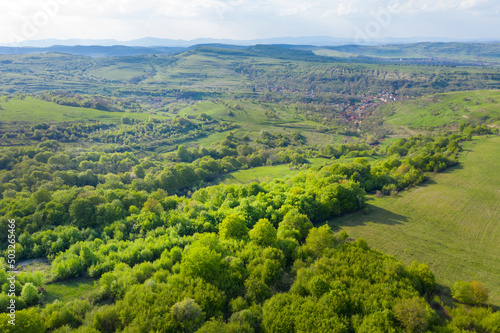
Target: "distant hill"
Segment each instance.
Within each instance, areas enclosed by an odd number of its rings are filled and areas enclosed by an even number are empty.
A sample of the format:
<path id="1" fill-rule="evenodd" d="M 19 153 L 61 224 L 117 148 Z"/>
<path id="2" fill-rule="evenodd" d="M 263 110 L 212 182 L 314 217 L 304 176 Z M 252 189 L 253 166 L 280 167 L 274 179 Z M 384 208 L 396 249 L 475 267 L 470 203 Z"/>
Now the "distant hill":
<path id="1" fill-rule="evenodd" d="M 372 57 L 391 58 L 415 58 L 413 59 L 434 57 L 437 58 L 450 58 L 464 60 L 500 60 L 500 43 L 469 43 L 457 42 L 445 43 L 441 42 L 437 43 L 427 43 L 403 44 L 381 45 L 376 46 L 362 45 L 349 45 L 326 47 L 324 48 L 334 51 L 350 55 L 359 55 Z"/>
<path id="2" fill-rule="evenodd" d="M 49 53 L 63 53 L 77 55 L 96 57 L 130 56 L 138 55 L 159 54 L 165 54 L 178 53 L 183 51 L 187 48 L 177 47 L 134 47 L 117 45 L 113 46 L 98 46 L 94 45 L 90 46 L 73 46 L 55 45 L 57 46 L 45 47 L 0 47 L 0 54 L 8 55 L 15 54 L 26 54 Z"/>
<path id="3" fill-rule="evenodd" d="M 174 54 L 195 49 L 204 52 L 209 52 L 229 55 L 266 56 L 299 60 L 319 61 L 326 60 L 330 61 L 335 60 L 354 62 L 374 62 L 401 61 L 419 63 L 423 62 L 444 65 L 488 65 L 500 63 L 500 43 L 465 43 L 459 42 L 441 43 L 423 43 L 380 45 L 364 45 L 318 46 L 304 44 L 300 45 L 292 44 L 291 39 L 289 44 L 278 43 L 274 44 L 257 43 L 249 46 L 226 43 L 214 43 L 215 40 L 198 40 L 198 44 L 190 46 L 156 46 L 152 47 L 142 46 L 132 46 L 116 45 L 112 46 L 92 45 L 78 45 L 74 46 L 62 45 L 56 45 L 48 47 L 0 47 L 0 54 L 8 55 L 19 54 L 52 53 L 62 53 L 76 55 L 96 57 L 108 57 L 159 54 Z M 146 39 L 143 44 L 154 43 L 154 39 Z"/>
<path id="4" fill-rule="evenodd" d="M 55 39 L 29 40 L 14 44 L 0 44 L 0 46 L 19 47 L 48 47 L 57 45 L 72 46 L 78 45 L 87 46 L 112 46 L 116 45 L 142 47 L 188 47 L 200 44 L 227 44 L 249 46 L 259 44 L 279 44 L 302 45 L 325 46 L 333 46 L 355 44 L 361 42 L 351 38 L 339 38 L 327 36 L 303 36 L 301 37 L 282 37 L 246 40 L 204 38 L 200 38 L 192 40 L 170 39 L 149 37 L 127 41 L 120 41 L 112 39 L 71 39 L 63 40 Z M 395 38 L 389 37 L 387 38 L 372 39 L 361 44 L 366 45 L 406 44 L 428 42 L 493 42 L 496 40 L 488 39 L 463 40 L 440 37 L 425 37 Z"/>

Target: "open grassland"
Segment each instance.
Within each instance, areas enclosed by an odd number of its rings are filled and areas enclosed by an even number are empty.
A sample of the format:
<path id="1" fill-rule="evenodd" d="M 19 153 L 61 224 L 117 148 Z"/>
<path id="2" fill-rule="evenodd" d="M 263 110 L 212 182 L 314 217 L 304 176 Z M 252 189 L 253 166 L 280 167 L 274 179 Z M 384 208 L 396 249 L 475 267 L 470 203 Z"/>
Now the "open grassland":
<path id="1" fill-rule="evenodd" d="M 102 121 L 116 123 L 120 122 L 123 116 L 127 116 L 131 118 L 147 119 L 151 115 L 139 113 L 110 112 L 87 108 L 66 106 L 33 98 L 32 97 L 18 98 L 2 97 L 0 100 L 0 113 L 2 122 L 48 122 L 46 123 L 57 122 L 88 121 Z"/>
<path id="2" fill-rule="evenodd" d="M 388 124 L 397 127 L 424 128 L 432 128 L 446 126 L 463 122 L 479 122 L 500 125 L 500 90 L 488 90 L 486 91 L 477 91 L 455 92 L 425 96 L 415 100 L 396 103 L 384 106 L 381 111 L 386 118 Z"/>
<path id="3" fill-rule="evenodd" d="M 50 284 L 45 285 L 45 289 L 46 293 L 44 299 L 46 303 L 50 303 L 57 299 L 62 302 L 67 302 L 84 297 L 88 296 L 91 292 L 97 288 L 95 284 L 95 280 L 88 278 L 76 278 L 78 279 L 73 279 L 56 283 Z"/>
<path id="4" fill-rule="evenodd" d="M 236 130 L 231 131 L 241 138 L 247 135 L 252 138 L 256 138 L 260 136 L 261 131 L 266 131 L 272 134 L 279 133 L 290 135 L 294 132 L 298 132 L 306 138 L 308 145 L 335 143 L 339 143 L 344 139 L 349 139 L 341 135 L 336 135 L 327 133 L 327 127 L 317 122 L 306 120 L 304 116 L 299 113 L 295 107 L 271 103 L 260 102 L 253 100 L 228 100 L 224 101 L 203 101 L 182 109 L 177 113 L 182 116 L 197 115 L 205 113 L 218 120 L 233 122 L 240 127 Z M 220 139 L 222 134 L 215 134 L 205 139 L 199 140 L 195 143 L 203 146 L 214 142 L 215 138 Z"/>
<path id="5" fill-rule="evenodd" d="M 343 216 L 331 221 L 333 227 L 344 229 L 353 238 L 365 238 L 372 247 L 395 256 L 407 264 L 415 260 L 427 263 L 435 274 L 438 282 L 449 287 L 458 280 L 472 281 L 477 280 L 486 284 L 491 291 L 490 302 L 500 306 L 500 179 L 498 171 L 500 167 L 500 136 L 476 139 L 467 145 L 460 158 L 460 165 L 442 173 L 434 175 L 425 185 L 404 192 L 395 198 L 376 198 L 369 202 L 368 216 L 360 212 Z"/>
<path id="6" fill-rule="evenodd" d="M 228 184 L 247 184 L 255 181 L 258 182 L 269 181 L 274 179 L 291 177 L 297 174 L 302 170 L 298 167 L 292 166 L 285 164 L 286 165 L 265 166 L 235 171 L 221 176 L 219 183 Z M 309 158 L 308 160 L 310 164 L 305 167 L 319 167 L 334 163 L 350 163 L 357 158 L 345 158 L 334 160 L 326 158 Z M 373 161 L 377 159 L 377 156 L 372 156 L 363 158 L 369 161 Z"/>

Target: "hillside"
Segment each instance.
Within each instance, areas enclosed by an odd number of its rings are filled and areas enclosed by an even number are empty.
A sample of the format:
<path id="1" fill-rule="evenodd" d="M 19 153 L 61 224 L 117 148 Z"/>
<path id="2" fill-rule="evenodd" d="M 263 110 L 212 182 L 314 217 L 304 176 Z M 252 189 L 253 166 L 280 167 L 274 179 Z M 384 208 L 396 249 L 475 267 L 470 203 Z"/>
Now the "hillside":
<path id="1" fill-rule="evenodd" d="M 490 91 L 456 92 L 443 94 L 439 94 L 427 96 L 410 101 L 385 106 L 380 109 L 380 113 L 387 119 L 387 123 L 395 127 L 407 127 L 413 129 L 429 129 L 464 123 L 500 125 L 500 91 Z"/>
<path id="2" fill-rule="evenodd" d="M 351 333 L 496 332 L 500 326 L 499 261 L 498 157 L 500 153 L 500 67 L 475 60 L 433 60 L 417 63 L 348 54 L 330 49 L 331 55 L 314 55 L 312 47 L 281 45 L 240 46 L 235 45 L 199 45 L 179 53 L 97 57 L 53 53 L 0 56 L 0 235 L 0 308 L 0 332 L 56 333 L 73 332 L 113 333 L 138 332 Z M 447 52 L 442 45 L 413 45 L 413 51 Z M 8 305 L 16 302 L 16 327 L 7 325 Z M 16 269 L 14 284 L 7 272 Z M 89 51 L 106 47 L 82 48 Z"/>
<path id="3" fill-rule="evenodd" d="M 500 136 L 475 140 L 467 145 L 459 160 L 461 164 L 445 172 L 433 176 L 425 185 L 401 193 L 395 198 L 373 198 L 369 202 L 369 214 L 357 213 L 347 215 L 332 221 L 333 228 L 345 230 L 354 238 L 363 237 L 375 248 L 392 255 L 408 264 L 415 260 L 427 262 L 435 274 L 439 283 L 449 286 L 459 279 L 467 281 L 475 279 L 485 282 L 491 290 L 491 302 L 500 306 L 500 287 L 497 283 L 500 279 L 500 227 L 498 223 L 500 219 L 500 198 L 499 194 L 500 182 L 496 172 L 500 166 Z"/>
<path id="4" fill-rule="evenodd" d="M 406 44 L 384 45 L 350 45 L 334 46 L 323 49 L 327 50 L 331 50 L 347 56 L 365 56 L 379 58 L 402 59 L 413 59 L 416 61 L 426 59 L 437 58 L 467 62 L 490 62 L 498 64 L 500 60 L 500 43 L 459 43 L 453 42 L 451 43 L 426 43 Z M 316 54 L 327 55 L 327 52 L 315 51 Z"/>

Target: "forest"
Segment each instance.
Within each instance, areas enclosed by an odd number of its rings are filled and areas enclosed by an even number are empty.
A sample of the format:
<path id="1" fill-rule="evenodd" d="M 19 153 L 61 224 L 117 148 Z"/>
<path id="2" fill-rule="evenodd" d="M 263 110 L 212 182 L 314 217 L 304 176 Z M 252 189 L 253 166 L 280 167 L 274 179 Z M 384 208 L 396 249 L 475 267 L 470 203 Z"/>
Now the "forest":
<path id="1" fill-rule="evenodd" d="M 0 109 L 5 120 L 0 123 L 0 233 L 0 287 L 0 332 L 319 332 L 500 332 L 497 287 L 475 279 L 456 279 L 452 285 L 444 285 L 428 263 L 417 259 L 406 263 L 369 245 L 370 238 L 353 237 L 344 230 L 338 219 L 355 214 L 370 217 L 376 200 L 398 200 L 407 192 L 433 186 L 436 175 L 455 172 L 477 141 L 499 137 L 498 66 L 474 66 L 382 65 L 373 60 L 350 62 L 277 46 L 257 46 L 243 50 L 204 45 L 181 53 L 100 58 L 55 54 L 1 56 Z M 227 182 L 228 177 L 265 168 L 282 168 L 287 174 L 284 178 L 262 174 L 258 181 Z M 15 303 L 15 326 L 10 323 L 11 305 Z M 45 120 L 31 119 L 37 111 Z"/>

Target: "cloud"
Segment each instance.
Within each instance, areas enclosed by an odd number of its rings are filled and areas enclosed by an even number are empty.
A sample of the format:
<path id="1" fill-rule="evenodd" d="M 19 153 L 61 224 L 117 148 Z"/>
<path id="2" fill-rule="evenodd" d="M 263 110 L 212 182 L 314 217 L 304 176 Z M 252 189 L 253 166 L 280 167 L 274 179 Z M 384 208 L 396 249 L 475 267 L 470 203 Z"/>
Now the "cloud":
<path id="1" fill-rule="evenodd" d="M 465 28 L 471 34 L 479 37 L 487 35 L 500 37 L 500 23 L 497 19 L 500 12 L 500 1 L 494 0 L 275 0 L 17 0 L 0 2 L 0 42 L 6 42 L 11 34 L 23 37 L 22 30 L 30 21 L 32 25 L 35 16 L 42 17 L 46 6 L 58 4 L 57 13 L 37 28 L 37 34 L 29 38 L 112 38 L 123 40 L 148 36 L 189 39 L 203 37 L 248 39 L 282 36 L 326 35 L 341 37 L 352 37 L 354 27 L 363 27 L 374 20 L 373 12 L 386 10 L 393 4 L 397 5 L 398 11 L 392 11 L 391 23 L 380 32 L 381 36 L 399 36 L 403 33 L 410 37 L 425 34 L 438 36 L 461 37 Z"/>

